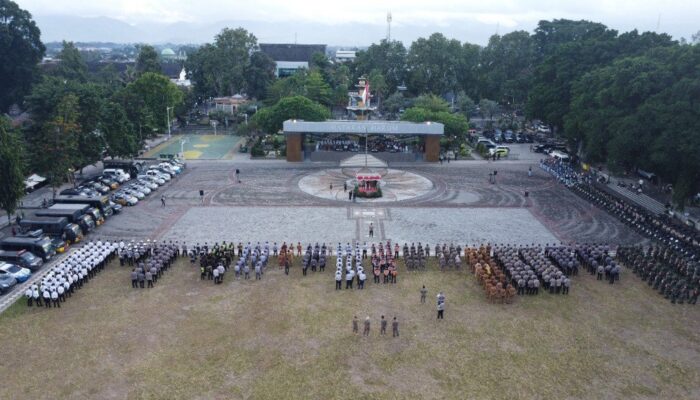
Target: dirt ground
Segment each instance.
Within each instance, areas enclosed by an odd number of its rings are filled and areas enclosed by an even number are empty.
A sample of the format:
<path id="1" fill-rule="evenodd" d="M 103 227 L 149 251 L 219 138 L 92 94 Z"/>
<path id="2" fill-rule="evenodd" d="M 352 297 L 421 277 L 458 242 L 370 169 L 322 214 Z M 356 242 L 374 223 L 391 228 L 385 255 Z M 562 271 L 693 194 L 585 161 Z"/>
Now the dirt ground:
<path id="1" fill-rule="evenodd" d="M 700 399 L 700 307 L 670 304 L 625 270 L 619 286 L 598 282 L 589 275 L 574 277 L 571 294 L 518 297 L 513 305 L 488 304 L 474 277 L 464 271 L 400 272 L 397 285 L 373 285 L 370 279 L 365 290 L 335 290 L 332 270 L 303 277 L 298 266 L 287 277 L 273 266 L 260 281 L 236 281 L 228 273 L 222 286 L 199 280 L 198 271 L 182 261 L 166 272 L 154 289 L 131 289 L 128 270 L 112 264 L 64 303 L 60 309 L 27 308 L 23 299 L 0 316 L 0 399 L 240 399 L 343 399 L 347 398 L 410 399 L 608 399 L 631 398 Z M 379 336 L 380 315 L 400 320 L 400 338 Z M 351 331 L 352 315 L 373 320 L 370 337 L 354 336 Z M 445 321 L 436 321 L 435 295 L 441 289 L 447 296 Z M 418 302 L 421 284 L 429 289 L 427 305 Z"/>

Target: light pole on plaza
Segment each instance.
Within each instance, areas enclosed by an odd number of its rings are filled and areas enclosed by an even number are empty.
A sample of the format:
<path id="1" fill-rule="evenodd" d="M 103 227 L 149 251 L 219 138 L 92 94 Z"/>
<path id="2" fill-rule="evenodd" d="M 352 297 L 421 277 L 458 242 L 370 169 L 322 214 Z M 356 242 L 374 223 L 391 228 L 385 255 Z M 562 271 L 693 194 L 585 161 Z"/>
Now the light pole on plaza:
<path id="1" fill-rule="evenodd" d="M 174 107 L 166 107 L 166 113 L 168 132 L 168 139 L 172 138 L 171 137 L 171 122 L 169 114 L 170 110 L 174 109 L 172 108 Z"/>

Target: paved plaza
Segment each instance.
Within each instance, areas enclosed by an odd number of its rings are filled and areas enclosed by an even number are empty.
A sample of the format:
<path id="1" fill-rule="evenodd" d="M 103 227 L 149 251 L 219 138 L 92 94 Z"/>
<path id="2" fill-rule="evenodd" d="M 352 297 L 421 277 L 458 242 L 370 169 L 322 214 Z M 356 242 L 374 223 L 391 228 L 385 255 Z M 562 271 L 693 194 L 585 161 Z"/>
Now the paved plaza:
<path id="1" fill-rule="evenodd" d="M 474 244 L 482 242 L 526 244 L 560 241 L 597 242 L 608 241 L 613 244 L 633 244 L 643 242 L 642 238 L 612 217 L 576 196 L 532 163 L 527 161 L 513 162 L 461 161 L 443 165 L 417 164 L 392 167 L 396 174 L 417 175 L 415 195 L 388 202 L 350 202 L 342 188 L 343 179 L 347 177 L 337 165 L 308 163 L 292 164 L 281 161 L 190 161 L 185 172 L 158 192 L 166 197 L 167 207 L 161 207 L 159 196 L 151 197 L 126 210 L 98 229 L 98 235 L 110 238 L 145 238 L 207 242 L 226 240 L 245 241 L 332 241 L 367 240 L 369 222 L 374 223 L 376 239 L 389 239 L 401 242 L 458 242 L 464 244 Z M 320 176 L 331 177 L 338 173 L 334 186 L 335 196 L 316 196 L 303 189 L 307 180 L 318 180 Z M 488 183 L 488 173 L 498 169 L 496 184 Z M 533 177 L 527 177 L 528 166 L 533 166 Z M 241 169 L 240 182 L 235 177 L 235 169 Z M 410 189 L 410 181 L 404 181 L 405 188 Z M 206 194 L 203 198 L 199 196 L 200 189 Z"/>

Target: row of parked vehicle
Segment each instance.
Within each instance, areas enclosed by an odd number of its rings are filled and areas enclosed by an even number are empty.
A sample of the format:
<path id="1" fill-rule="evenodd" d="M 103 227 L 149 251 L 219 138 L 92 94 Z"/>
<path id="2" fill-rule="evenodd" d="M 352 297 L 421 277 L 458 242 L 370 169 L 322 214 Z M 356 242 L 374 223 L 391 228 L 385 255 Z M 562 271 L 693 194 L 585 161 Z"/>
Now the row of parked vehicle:
<path id="1" fill-rule="evenodd" d="M 19 232 L 14 236 L 0 240 L 0 294 L 7 292 L 18 282 L 23 282 L 34 272 L 40 269 L 42 265 L 58 253 L 65 252 L 71 244 L 80 242 L 89 233 L 111 216 L 120 213 L 124 205 L 134 205 L 184 170 L 186 164 L 178 160 L 168 160 L 146 167 L 133 161 L 120 161 L 123 168 L 105 168 L 101 175 L 84 181 L 77 187 L 62 191 L 52 202 L 32 211 L 23 218 L 18 218 Z M 116 161 L 110 161 L 106 166 L 120 166 Z"/>

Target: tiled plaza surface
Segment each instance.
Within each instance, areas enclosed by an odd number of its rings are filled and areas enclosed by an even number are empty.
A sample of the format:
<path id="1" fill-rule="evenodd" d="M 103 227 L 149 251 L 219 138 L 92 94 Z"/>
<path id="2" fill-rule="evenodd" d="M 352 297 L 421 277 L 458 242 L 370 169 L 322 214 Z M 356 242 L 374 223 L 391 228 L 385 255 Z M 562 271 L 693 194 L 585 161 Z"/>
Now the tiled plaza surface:
<path id="1" fill-rule="evenodd" d="M 338 169 L 337 165 L 305 163 L 295 164 L 278 161 L 190 161 L 185 173 L 136 206 L 130 207 L 97 230 L 97 236 L 113 238 L 145 238 L 194 241 L 244 240 L 249 241 L 334 241 L 367 240 L 369 222 L 374 224 L 376 238 L 403 241 L 449 242 L 454 241 L 464 244 L 487 242 L 526 244 L 559 241 L 598 242 L 608 241 L 614 245 L 640 243 L 643 239 L 612 217 L 576 196 L 539 169 L 534 162 L 506 162 L 462 161 L 449 164 L 421 164 L 389 167 L 417 174 L 430 180 L 433 186 L 426 194 L 405 200 L 381 203 L 352 203 L 342 193 L 335 198 L 322 198 L 305 193 L 298 185 L 301 179 L 325 169 Z M 498 171 L 496 184 L 488 183 L 488 172 Z M 166 207 L 160 207 L 160 194 L 166 196 Z M 533 177 L 527 177 L 528 166 L 533 168 Z M 235 171 L 241 169 L 240 182 L 236 179 Z M 206 195 L 202 198 L 198 195 L 201 189 Z"/>

